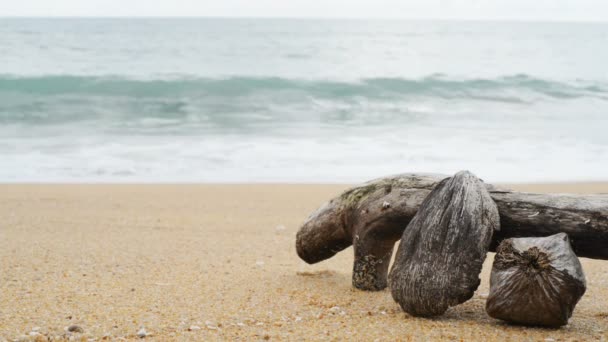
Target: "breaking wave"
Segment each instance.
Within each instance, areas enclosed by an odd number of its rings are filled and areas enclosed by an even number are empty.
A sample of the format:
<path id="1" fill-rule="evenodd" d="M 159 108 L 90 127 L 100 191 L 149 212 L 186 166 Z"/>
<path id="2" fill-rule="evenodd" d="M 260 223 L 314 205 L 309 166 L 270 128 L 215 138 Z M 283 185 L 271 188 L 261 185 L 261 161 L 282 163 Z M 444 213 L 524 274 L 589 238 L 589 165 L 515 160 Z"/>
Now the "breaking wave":
<path id="1" fill-rule="evenodd" d="M 600 97 L 605 99 L 608 95 L 608 85 L 582 81 L 562 82 L 543 79 L 521 74 L 490 79 L 453 79 L 440 74 L 417 79 L 395 78 L 369 78 L 353 81 L 313 80 L 278 78 L 280 77 L 246 77 L 210 78 L 140 79 L 130 79 L 117 76 L 76 76 L 66 75 L 31 77 L 0 76 L 0 94 L 19 93 L 38 95 L 84 95 L 148 97 L 171 96 L 206 95 L 233 97 L 231 96 L 247 96 L 258 93 L 279 92 L 295 92 L 317 97 L 330 98 L 358 97 L 373 98 L 391 98 L 410 95 L 431 96 L 446 98 L 477 98 L 479 94 L 494 93 L 498 95 L 504 91 L 518 91 L 524 93 L 535 93 L 559 99 L 585 97 Z"/>

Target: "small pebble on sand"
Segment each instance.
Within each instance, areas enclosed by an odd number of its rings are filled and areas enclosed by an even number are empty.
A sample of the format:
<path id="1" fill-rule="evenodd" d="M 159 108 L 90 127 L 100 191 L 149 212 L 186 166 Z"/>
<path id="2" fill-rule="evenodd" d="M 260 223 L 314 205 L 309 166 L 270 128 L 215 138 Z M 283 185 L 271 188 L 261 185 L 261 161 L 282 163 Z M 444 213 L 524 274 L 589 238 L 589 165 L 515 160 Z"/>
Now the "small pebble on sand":
<path id="1" fill-rule="evenodd" d="M 218 326 L 212 322 L 210 321 L 206 321 L 205 324 L 208 329 L 213 330 L 218 330 Z"/>
<path id="2" fill-rule="evenodd" d="M 142 327 L 137 333 L 137 336 L 140 338 L 145 338 L 148 334 L 149 333 L 145 330 L 146 329 Z"/>
<path id="3" fill-rule="evenodd" d="M 72 332 L 78 333 L 82 333 L 84 332 L 83 328 L 77 325 L 72 325 L 67 328 L 67 331 Z"/>
<path id="4" fill-rule="evenodd" d="M 196 325 L 192 325 L 187 329 L 190 331 L 202 330 L 200 329 L 202 328 Z"/>

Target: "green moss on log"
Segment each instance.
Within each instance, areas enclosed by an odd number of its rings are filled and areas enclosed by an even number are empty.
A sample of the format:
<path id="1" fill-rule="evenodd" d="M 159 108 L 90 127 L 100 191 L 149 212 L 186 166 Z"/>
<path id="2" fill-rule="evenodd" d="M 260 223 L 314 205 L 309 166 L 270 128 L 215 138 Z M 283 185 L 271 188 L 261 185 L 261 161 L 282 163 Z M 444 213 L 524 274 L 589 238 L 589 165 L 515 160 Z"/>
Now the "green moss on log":
<path id="1" fill-rule="evenodd" d="M 383 195 L 391 192 L 393 188 L 412 189 L 422 188 L 429 189 L 435 184 L 434 182 L 429 186 L 416 186 L 418 182 L 422 182 L 424 178 L 413 175 L 409 175 L 406 177 L 399 176 L 395 177 L 384 178 L 369 182 L 358 187 L 347 190 L 340 195 L 340 202 L 343 209 L 351 209 L 355 208 L 366 199 L 377 191 L 382 190 Z"/>

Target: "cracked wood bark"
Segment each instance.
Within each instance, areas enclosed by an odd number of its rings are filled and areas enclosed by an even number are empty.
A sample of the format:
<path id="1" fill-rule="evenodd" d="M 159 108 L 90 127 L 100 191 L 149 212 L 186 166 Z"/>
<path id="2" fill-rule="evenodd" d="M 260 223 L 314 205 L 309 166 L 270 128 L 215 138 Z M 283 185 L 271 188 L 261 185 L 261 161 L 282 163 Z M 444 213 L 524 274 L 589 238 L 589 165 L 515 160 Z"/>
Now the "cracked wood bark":
<path id="1" fill-rule="evenodd" d="M 318 209 L 303 224 L 296 236 L 296 250 L 301 259 L 312 264 L 329 258 L 353 244 L 354 249 L 353 286 L 360 289 L 373 291 L 384 289 L 387 284 L 387 272 L 394 244 L 399 239 L 422 202 L 439 181 L 449 176 L 433 174 L 401 174 L 375 180 L 347 190 Z M 546 236 L 562 232 L 568 234 L 574 251 L 580 257 L 608 260 L 608 195 L 533 194 L 500 190 L 486 184 L 491 196 L 497 205 L 500 214 L 501 230 L 494 234 L 490 250 L 494 250 L 504 238 Z"/>
<path id="2" fill-rule="evenodd" d="M 463 171 L 439 183 L 423 202 L 415 216 L 404 231 L 389 278 L 390 287 L 393 298 L 410 315 L 427 317 L 441 315 L 450 307 L 464 302 L 471 298 L 480 283 L 479 276 L 491 242 L 493 232 L 499 230 L 499 214 L 496 206 L 482 182 L 470 172 Z"/>
<path id="3" fill-rule="evenodd" d="M 568 236 L 563 233 L 541 238 L 514 238 L 504 240 L 499 246 L 494 260 L 490 282 L 490 293 L 486 303 L 486 311 L 492 317 L 515 323 L 527 325 L 540 325 L 554 327 L 566 325 L 576 305 L 586 290 L 586 284 L 582 266 L 570 246 Z"/>

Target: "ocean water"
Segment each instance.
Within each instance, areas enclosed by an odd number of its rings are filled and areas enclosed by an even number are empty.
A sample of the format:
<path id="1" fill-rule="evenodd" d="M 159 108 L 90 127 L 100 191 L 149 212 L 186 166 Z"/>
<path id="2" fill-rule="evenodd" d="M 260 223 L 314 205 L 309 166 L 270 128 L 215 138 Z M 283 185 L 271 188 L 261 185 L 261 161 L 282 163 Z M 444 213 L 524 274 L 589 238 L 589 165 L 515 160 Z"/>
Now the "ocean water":
<path id="1" fill-rule="evenodd" d="M 489 182 L 514 182 L 608 180 L 608 24 L 556 23 L 246 19 L 0 19 L 0 182 L 358 182 L 388 174 L 407 172 L 451 173 L 467 168 Z"/>

